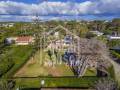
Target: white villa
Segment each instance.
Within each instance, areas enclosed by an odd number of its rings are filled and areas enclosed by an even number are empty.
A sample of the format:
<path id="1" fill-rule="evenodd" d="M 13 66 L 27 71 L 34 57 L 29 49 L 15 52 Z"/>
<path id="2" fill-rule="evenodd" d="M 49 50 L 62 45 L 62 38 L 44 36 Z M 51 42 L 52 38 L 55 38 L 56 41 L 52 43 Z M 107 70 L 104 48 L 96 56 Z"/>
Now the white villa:
<path id="1" fill-rule="evenodd" d="M 120 40 L 120 36 L 111 36 L 109 35 L 107 36 L 108 40 Z"/>
<path id="2" fill-rule="evenodd" d="M 89 31 L 92 33 L 98 36 L 100 36 L 104 34 L 104 33 L 97 31 Z"/>

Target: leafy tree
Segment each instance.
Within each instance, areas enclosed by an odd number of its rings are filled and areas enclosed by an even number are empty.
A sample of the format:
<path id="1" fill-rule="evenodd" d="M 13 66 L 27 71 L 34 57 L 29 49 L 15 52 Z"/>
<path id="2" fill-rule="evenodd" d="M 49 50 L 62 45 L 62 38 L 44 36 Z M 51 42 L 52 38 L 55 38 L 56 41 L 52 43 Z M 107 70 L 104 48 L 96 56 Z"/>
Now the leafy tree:
<path id="1" fill-rule="evenodd" d="M 14 86 L 15 86 L 15 82 L 11 80 L 7 81 L 8 80 L 0 80 L 0 90 L 13 90 Z"/>
<path id="2" fill-rule="evenodd" d="M 96 36 L 96 35 L 91 32 L 89 32 L 86 34 L 86 38 L 90 39 Z"/>
<path id="3" fill-rule="evenodd" d="M 120 41 L 118 40 L 111 40 L 107 42 L 107 45 L 111 48 L 115 46 L 116 46 L 120 45 Z"/>
<path id="4" fill-rule="evenodd" d="M 80 37 L 85 37 L 88 32 L 88 29 L 86 25 L 76 24 L 75 27 L 75 31 L 76 35 L 78 35 Z"/>

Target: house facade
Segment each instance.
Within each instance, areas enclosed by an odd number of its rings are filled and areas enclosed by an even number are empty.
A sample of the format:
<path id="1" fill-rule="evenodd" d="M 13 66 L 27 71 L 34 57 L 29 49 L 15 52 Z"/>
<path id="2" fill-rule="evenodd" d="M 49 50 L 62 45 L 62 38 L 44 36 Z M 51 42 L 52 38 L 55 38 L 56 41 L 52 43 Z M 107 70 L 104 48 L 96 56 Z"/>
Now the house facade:
<path id="1" fill-rule="evenodd" d="M 17 39 L 15 41 L 16 45 L 25 45 L 32 44 L 34 42 L 34 38 L 31 36 L 19 36 L 21 37 L 17 37 Z"/>

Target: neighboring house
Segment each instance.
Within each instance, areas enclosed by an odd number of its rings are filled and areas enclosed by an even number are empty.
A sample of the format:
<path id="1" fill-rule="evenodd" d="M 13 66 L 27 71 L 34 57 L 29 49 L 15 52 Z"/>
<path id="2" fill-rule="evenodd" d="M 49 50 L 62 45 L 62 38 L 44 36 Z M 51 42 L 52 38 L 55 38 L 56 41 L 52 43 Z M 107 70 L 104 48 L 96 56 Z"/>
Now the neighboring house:
<path id="1" fill-rule="evenodd" d="M 100 36 L 104 34 L 104 33 L 97 31 L 89 31 L 92 33 L 98 36 Z"/>
<path id="2" fill-rule="evenodd" d="M 71 44 L 72 42 L 72 36 L 68 35 L 66 36 L 65 36 L 64 40 L 65 44 Z"/>
<path id="3" fill-rule="evenodd" d="M 67 47 L 71 44 L 66 43 L 65 40 L 61 39 L 63 40 L 57 40 L 53 42 L 50 43 L 47 48 L 50 49 L 60 49 L 64 47 Z"/>
<path id="4" fill-rule="evenodd" d="M 113 36 L 109 35 L 107 36 L 108 40 L 120 40 L 120 36 Z"/>
<path id="5" fill-rule="evenodd" d="M 5 44 L 9 44 L 8 45 L 15 43 L 15 40 L 18 38 L 14 37 L 10 37 L 5 39 Z"/>
<path id="6" fill-rule="evenodd" d="M 11 24 L 8 25 L 8 27 L 13 27 L 15 25 L 11 23 Z"/>
<path id="7" fill-rule="evenodd" d="M 59 32 L 60 31 L 64 31 L 66 33 L 66 37 L 65 35 L 64 40 L 63 38 L 59 38 L 58 40 L 52 41 L 50 39 L 51 42 L 48 46 L 49 49 L 60 49 L 66 47 L 68 47 L 72 42 L 72 37 L 77 38 L 75 39 L 79 38 L 79 37 L 71 32 L 67 29 L 60 25 L 58 25 L 58 26 L 54 28 L 45 34 L 48 36 L 53 34 L 57 39 L 59 37 Z M 58 30 L 59 30 L 59 31 L 58 31 Z"/>
<path id="8" fill-rule="evenodd" d="M 119 33 L 114 31 L 113 33 L 112 31 L 112 34 L 107 36 L 108 40 L 120 40 L 120 34 Z"/>
<path id="9" fill-rule="evenodd" d="M 59 32 L 55 32 L 55 34 L 54 34 L 57 39 L 59 36 Z"/>
<path id="10" fill-rule="evenodd" d="M 14 25 L 14 23 L 2 23 L 1 25 L 0 23 L 0 27 L 13 27 Z"/>
<path id="11" fill-rule="evenodd" d="M 21 37 L 17 37 L 16 42 L 15 40 L 16 45 L 25 45 L 32 44 L 34 42 L 34 38 L 31 36 L 19 36 Z"/>

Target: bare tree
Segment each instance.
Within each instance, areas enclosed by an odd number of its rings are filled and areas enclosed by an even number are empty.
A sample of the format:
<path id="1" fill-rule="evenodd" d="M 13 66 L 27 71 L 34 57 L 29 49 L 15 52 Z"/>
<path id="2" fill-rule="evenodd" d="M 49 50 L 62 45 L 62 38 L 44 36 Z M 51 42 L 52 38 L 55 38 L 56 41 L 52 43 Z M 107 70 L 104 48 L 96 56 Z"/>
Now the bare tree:
<path id="1" fill-rule="evenodd" d="M 104 69 L 101 71 L 107 72 L 106 69 L 111 65 L 106 58 L 103 57 L 108 55 L 107 54 L 106 45 L 105 45 L 101 42 L 95 39 L 91 39 L 91 40 L 83 38 L 81 38 L 77 41 L 78 42 L 74 44 L 75 46 L 75 52 L 73 52 L 77 54 L 76 55 L 77 58 L 73 60 L 68 61 L 71 63 L 69 63 L 71 68 L 72 68 L 76 75 L 77 74 L 79 76 L 83 76 L 88 66 L 91 66 L 91 64 L 95 63 L 94 65 L 96 69 Z"/>

